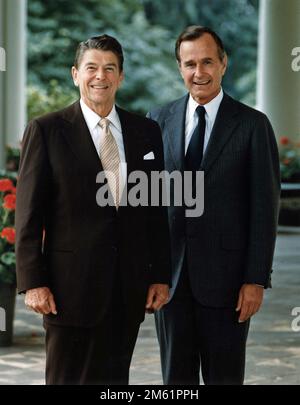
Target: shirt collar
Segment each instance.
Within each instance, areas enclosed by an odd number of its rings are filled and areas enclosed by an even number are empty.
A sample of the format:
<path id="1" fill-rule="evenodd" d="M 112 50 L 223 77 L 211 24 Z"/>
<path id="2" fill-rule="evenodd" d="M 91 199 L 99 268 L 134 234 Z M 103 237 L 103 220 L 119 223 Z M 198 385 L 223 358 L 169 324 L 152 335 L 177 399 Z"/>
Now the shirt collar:
<path id="1" fill-rule="evenodd" d="M 204 105 L 207 114 L 210 120 L 214 121 L 216 117 L 218 110 L 224 94 L 222 88 L 221 89 L 217 96 L 211 100 L 211 101 Z M 196 109 L 199 105 L 193 98 L 190 94 L 187 108 L 188 110 L 188 114 L 191 118 L 194 114 Z"/>
<path id="2" fill-rule="evenodd" d="M 90 131 L 92 131 L 95 129 L 99 122 L 102 117 L 100 116 L 87 106 L 85 102 L 81 99 L 80 100 L 80 104 L 84 118 Z M 121 126 L 120 122 L 119 117 L 116 110 L 115 104 L 114 104 L 111 111 L 110 112 L 105 118 L 109 120 L 111 124 L 115 126 L 117 130 L 121 132 Z"/>

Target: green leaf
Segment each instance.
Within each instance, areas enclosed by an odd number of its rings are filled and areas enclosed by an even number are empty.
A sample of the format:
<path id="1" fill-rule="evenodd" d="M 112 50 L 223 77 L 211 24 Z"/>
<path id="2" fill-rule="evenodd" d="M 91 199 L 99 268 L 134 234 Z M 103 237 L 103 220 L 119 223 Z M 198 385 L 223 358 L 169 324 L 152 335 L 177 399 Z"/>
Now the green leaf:
<path id="1" fill-rule="evenodd" d="M 14 265 L 16 264 L 15 253 L 13 252 L 7 252 L 3 254 L 2 253 L 0 260 L 1 258 L 2 263 L 3 263 L 8 266 Z"/>

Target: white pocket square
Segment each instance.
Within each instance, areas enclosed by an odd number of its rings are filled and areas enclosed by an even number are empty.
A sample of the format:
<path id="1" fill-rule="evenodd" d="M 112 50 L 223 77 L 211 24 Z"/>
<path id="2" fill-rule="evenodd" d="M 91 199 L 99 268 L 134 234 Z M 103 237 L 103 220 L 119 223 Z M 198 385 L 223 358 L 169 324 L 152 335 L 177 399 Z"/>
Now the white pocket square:
<path id="1" fill-rule="evenodd" d="M 150 152 L 145 155 L 144 154 L 143 160 L 152 160 L 156 157 L 154 157 L 154 153 L 152 151 Z"/>

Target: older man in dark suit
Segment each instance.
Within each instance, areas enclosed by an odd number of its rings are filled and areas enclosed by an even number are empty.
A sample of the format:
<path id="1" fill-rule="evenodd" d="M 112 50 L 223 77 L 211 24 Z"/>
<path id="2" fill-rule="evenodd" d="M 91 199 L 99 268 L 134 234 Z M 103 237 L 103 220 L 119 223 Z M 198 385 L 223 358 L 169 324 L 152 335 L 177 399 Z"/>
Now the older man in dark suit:
<path id="1" fill-rule="evenodd" d="M 113 37 L 102 35 L 81 43 L 78 48 L 72 73 L 75 85 L 79 86 L 81 99 L 63 110 L 36 119 L 29 123 L 24 135 L 17 191 L 16 225 L 17 229 L 17 271 L 19 292 L 26 292 L 25 305 L 43 315 L 46 332 L 46 384 L 127 384 L 131 358 L 140 324 L 144 318 L 145 308 L 150 311 L 158 309 L 167 301 L 170 267 L 167 213 L 162 207 L 134 206 L 121 204 L 121 195 L 126 196 L 132 186 L 127 181 L 129 174 L 137 170 L 150 174 L 152 170 L 163 170 L 163 148 L 159 127 L 155 122 L 132 114 L 115 106 L 115 96 L 123 78 L 123 55 L 121 45 Z M 101 186 L 107 188 L 109 205 L 97 198 L 100 185 L 96 183 L 97 174 L 104 170 L 107 182 Z"/>
<path id="2" fill-rule="evenodd" d="M 171 172 L 175 170 L 204 171 L 204 214 L 196 218 L 187 217 L 185 207 L 171 206 L 169 210 L 173 265 L 171 298 L 169 303 L 156 314 L 156 322 L 160 346 L 164 384 L 199 384 L 200 363 L 205 384 L 242 384 L 244 379 L 245 349 L 250 317 L 258 311 L 262 303 L 264 288 L 270 287 L 270 278 L 276 231 L 280 184 L 277 146 L 272 128 L 265 115 L 233 99 L 222 91 L 221 82 L 227 66 L 227 57 L 221 40 L 215 32 L 206 27 L 190 26 L 180 35 L 176 43 L 176 56 L 181 74 L 188 90 L 188 95 L 150 113 L 150 117 L 158 122 L 163 132 L 163 137 L 166 169 Z"/>

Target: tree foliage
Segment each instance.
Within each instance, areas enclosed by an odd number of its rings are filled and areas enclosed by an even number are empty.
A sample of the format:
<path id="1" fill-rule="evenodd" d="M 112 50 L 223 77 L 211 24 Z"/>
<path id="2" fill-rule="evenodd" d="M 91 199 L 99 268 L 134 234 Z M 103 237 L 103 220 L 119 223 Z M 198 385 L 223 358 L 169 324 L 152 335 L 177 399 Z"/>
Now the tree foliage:
<path id="1" fill-rule="evenodd" d="M 123 45 L 125 56 L 125 80 L 118 95 L 118 104 L 130 110 L 144 113 L 155 105 L 162 104 L 180 96 L 185 92 L 177 67 L 174 55 L 174 46 L 176 38 L 184 27 L 191 24 L 208 25 L 217 31 L 224 41 L 229 57 L 229 67 L 224 80 L 224 88 L 238 98 L 254 104 L 257 27 L 257 0 L 168 0 L 72 0 L 59 0 L 46 2 L 41 0 L 28 0 L 28 112 L 30 117 L 58 108 L 76 98 L 70 71 L 78 43 L 92 36 L 107 33 L 116 37 Z"/>
<path id="2" fill-rule="evenodd" d="M 217 32 L 222 39 L 229 58 L 229 65 L 223 83 L 225 89 L 235 97 L 244 101 L 255 104 L 256 76 L 257 50 L 258 22 L 258 0 L 183 0 L 142 0 L 147 18 L 151 23 L 162 25 L 167 29 L 176 37 L 187 25 L 197 25 L 208 26 Z M 164 18 L 167 14 L 168 18 Z"/>

